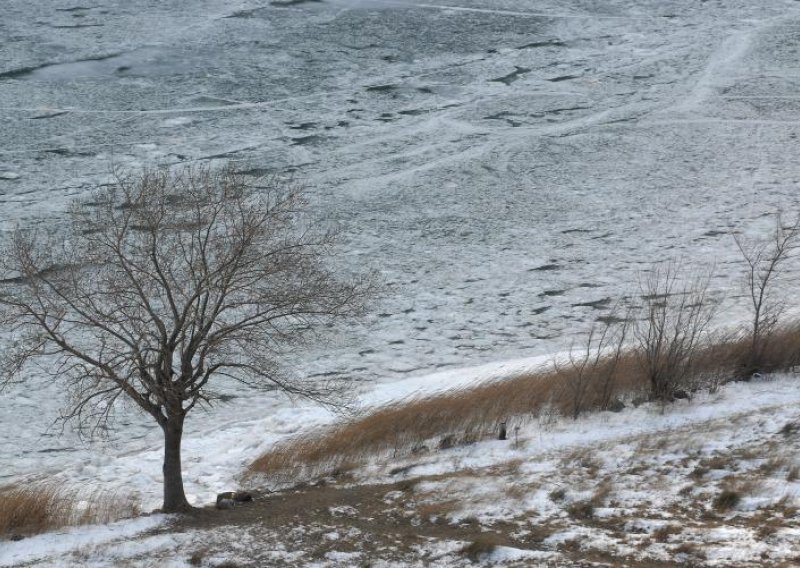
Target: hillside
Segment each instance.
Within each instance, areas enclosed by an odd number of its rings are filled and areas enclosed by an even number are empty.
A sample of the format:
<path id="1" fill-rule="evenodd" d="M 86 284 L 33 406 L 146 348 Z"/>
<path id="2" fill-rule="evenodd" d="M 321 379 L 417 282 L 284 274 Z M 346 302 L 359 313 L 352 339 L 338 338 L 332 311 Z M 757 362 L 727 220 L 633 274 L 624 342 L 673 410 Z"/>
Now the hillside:
<path id="1" fill-rule="evenodd" d="M 725 385 L 717 392 L 667 406 L 646 404 L 617 413 L 595 413 L 574 421 L 553 416 L 530 422 L 505 441 L 487 441 L 450 449 L 431 449 L 409 458 L 370 464 L 318 483 L 275 493 L 259 492 L 254 503 L 223 511 L 210 509 L 196 517 L 178 521 L 157 516 L 112 525 L 40 536 L 6 544 L 0 552 L 0 566 L 299 566 L 466 566 L 477 562 L 501 566 L 794 566 L 800 559 L 798 519 L 800 487 L 800 380 L 790 374 Z"/>
<path id="2" fill-rule="evenodd" d="M 357 417 L 426 399 L 435 416 L 439 399 L 495 380 L 500 389 L 525 376 L 563 378 L 553 360 L 603 352 L 592 332 L 647 316 L 647 309 L 682 295 L 643 289 L 658 263 L 673 264 L 687 280 L 707 276 L 703 302 L 683 304 L 718 308 L 698 346 L 708 368 L 658 393 L 644 391 L 649 379 L 615 367 L 621 395 L 574 406 L 577 419 L 547 396 L 570 389 L 583 398 L 585 384 L 549 382 L 542 391 L 505 389 L 514 411 L 487 397 L 484 416 L 464 416 L 465 399 L 448 407 L 458 431 L 404 428 L 424 420 L 407 411 L 402 427 L 386 419 L 370 445 L 354 443 L 351 455 L 334 448 L 315 462 L 294 449 L 305 440 L 312 453 L 358 421 L 279 391 L 254 391 L 230 377 L 215 376 L 213 406 L 196 408 L 187 418 L 182 457 L 187 498 L 196 507 L 211 507 L 219 491 L 253 489 L 254 504 L 180 519 L 157 514 L 0 542 L 0 567 L 466 566 L 478 562 L 506 566 L 800 566 L 800 375 L 797 254 L 789 254 L 770 284 L 763 317 L 774 365 L 758 366 L 746 353 L 754 317 L 749 286 L 746 244 L 770 243 L 791 222 L 800 237 L 800 98 L 798 92 L 799 1 L 792 0 L 443 0 L 432 4 L 413 0 L 97 0 L 3 0 L 0 40 L 0 249 L 16 228 L 61 236 L 70 203 L 110 184 L 112 168 L 135 174 L 145 168 L 234 167 L 259 190 L 266 178 L 303 186 L 310 218 L 341 231 L 330 269 L 344 276 L 375 270 L 386 292 L 362 320 L 332 324 L 319 337 L 281 351 L 280 365 L 293 380 L 346 379 Z M 164 442 L 158 426 L 123 399 L 116 399 L 92 440 L 57 419 L 69 395 L 47 366 L 30 368 L 0 392 L 0 489 L 48 486 L 74 492 L 76 512 L 96 494 L 125 503 L 118 509 L 152 511 L 161 503 Z M 0 326 L 0 361 L 16 338 L 4 320 Z M 299 461 L 298 474 L 272 459 L 282 451 Z M 489 439 L 507 418 L 508 440 Z M 634 332 L 618 343 L 642 348 Z M 608 413 L 610 398 L 626 408 Z M 759 372 L 753 381 L 724 383 Z"/>

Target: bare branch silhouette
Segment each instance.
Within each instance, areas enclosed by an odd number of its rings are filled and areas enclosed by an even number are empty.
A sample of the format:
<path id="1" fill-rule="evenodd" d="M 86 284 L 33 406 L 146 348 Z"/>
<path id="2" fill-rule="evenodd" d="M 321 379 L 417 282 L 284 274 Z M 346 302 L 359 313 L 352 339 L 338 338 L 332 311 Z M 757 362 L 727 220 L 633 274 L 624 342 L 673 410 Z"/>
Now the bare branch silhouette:
<path id="1" fill-rule="evenodd" d="M 299 190 L 276 179 L 262 181 L 256 189 L 232 169 L 193 168 L 175 172 L 151 169 L 132 177 L 118 175 L 114 184 L 96 192 L 89 201 L 76 202 L 69 211 L 70 225 L 65 234 L 33 229 L 18 230 L 0 256 L 0 313 L 15 340 L 2 367 L 5 381 L 19 377 L 30 360 L 46 358 L 55 380 L 63 380 L 73 398 L 64 418 L 74 418 L 91 430 L 109 419 L 119 398 L 132 401 L 157 422 L 165 434 L 164 512 L 188 509 L 181 475 L 180 450 L 185 416 L 196 406 L 214 400 L 210 385 L 224 376 L 257 388 L 276 389 L 334 406 L 342 401 L 342 384 L 301 379 L 283 371 L 281 362 L 288 350 L 296 350 L 332 321 L 361 315 L 374 288 L 371 277 L 344 279 L 333 273 L 325 261 L 334 251 L 335 233 L 307 221 L 302 213 L 306 205 Z"/>

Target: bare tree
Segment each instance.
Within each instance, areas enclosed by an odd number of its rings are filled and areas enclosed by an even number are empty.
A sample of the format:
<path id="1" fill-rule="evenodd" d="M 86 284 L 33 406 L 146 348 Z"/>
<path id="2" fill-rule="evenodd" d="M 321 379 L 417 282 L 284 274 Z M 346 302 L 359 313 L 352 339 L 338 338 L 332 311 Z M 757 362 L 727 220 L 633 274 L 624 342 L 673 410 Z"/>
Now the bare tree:
<path id="1" fill-rule="evenodd" d="M 666 403 L 671 400 L 677 388 L 685 386 L 693 371 L 692 367 L 696 354 L 701 347 L 716 309 L 716 303 L 709 298 L 708 291 L 710 275 L 691 278 L 688 282 L 681 282 L 678 266 L 673 260 L 654 266 L 640 285 L 644 302 L 642 319 L 636 323 L 634 331 L 635 340 L 638 345 L 640 363 L 650 383 L 651 397 Z"/>
<path id="2" fill-rule="evenodd" d="M 773 289 L 780 278 L 785 264 L 797 247 L 800 234 L 800 217 L 792 224 L 788 226 L 783 225 L 780 214 L 775 218 L 776 224 L 770 239 L 757 242 L 749 242 L 739 235 L 733 235 L 746 266 L 745 281 L 746 292 L 750 300 L 751 318 L 749 333 L 749 350 L 742 364 L 744 374 L 749 375 L 761 369 L 765 365 L 764 357 L 766 348 L 771 336 L 778 326 L 780 318 L 785 308 L 785 303 L 774 295 Z"/>
<path id="3" fill-rule="evenodd" d="M 556 371 L 564 380 L 562 387 L 566 393 L 569 402 L 572 418 L 577 419 L 586 409 L 589 404 L 596 403 L 600 409 L 607 409 L 613 396 L 617 369 L 623 355 L 629 329 L 630 317 L 617 318 L 618 309 L 616 306 L 606 317 L 592 325 L 584 343 L 579 347 L 570 348 L 566 361 L 555 360 L 553 364 Z"/>
<path id="4" fill-rule="evenodd" d="M 620 319 L 615 318 L 616 310 L 612 311 L 608 319 L 600 323 L 606 327 L 601 334 L 601 339 L 597 342 L 598 350 L 604 352 L 604 357 L 596 363 L 595 380 L 595 389 L 597 390 L 599 407 L 603 410 L 608 410 L 617 389 L 617 374 L 626 351 L 632 320 L 631 309 L 626 309 L 625 315 Z"/>
<path id="5" fill-rule="evenodd" d="M 304 221 L 301 192 L 274 179 L 256 188 L 230 168 L 217 171 L 199 167 L 175 173 L 160 169 L 118 179 L 108 188 L 97 190 L 90 201 L 75 202 L 69 213 L 69 226 L 65 233 L 44 234 L 42 230 L 18 230 L 0 255 L 0 268 L 5 275 L 0 292 L 0 312 L 10 327 L 15 343 L 2 367 L 6 380 L 19 376 L 30 360 L 46 358 L 54 380 L 64 381 L 73 397 L 64 418 L 75 418 L 84 426 L 107 422 L 118 400 L 130 400 L 160 425 L 165 438 L 163 512 L 190 510 L 184 491 L 181 469 L 181 443 L 185 418 L 192 409 L 215 398 L 210 386 L 224 377 L 258 388 L 268 388 L 325 402 L 337 393 L 333 385 L 302 381 L 281 370 L 280 359 L 330 321 L 358 315 L 371 291 L 371 278 L 342 279 L 325 264 L 333 252 L 334 234 Z"/>

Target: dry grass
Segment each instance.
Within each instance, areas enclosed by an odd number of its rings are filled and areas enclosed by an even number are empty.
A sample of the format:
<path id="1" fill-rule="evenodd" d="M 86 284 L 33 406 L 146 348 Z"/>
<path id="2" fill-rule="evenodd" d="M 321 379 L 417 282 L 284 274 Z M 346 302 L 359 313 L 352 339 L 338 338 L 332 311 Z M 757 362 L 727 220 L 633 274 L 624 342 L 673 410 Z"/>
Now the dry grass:
<path id="1" fill-rule="evenodd" d="M 607 477 L 598 484 L 594 491 L 590 501 L 594 508 L 605 506 L 606 502 L 613 491 L 613 482 L 611 478 Z"/>
<path id="2" fill-rule="evenodd" d="M 565 509 L 571 518 L 578 520 L 588 520 L 593 518 L 595 513 L 595 507 L 591 500 L 586 501 L 577 501 L 569 504 Z"/>
<path id="3" fill-rule="evenodd" d="M 446 500 L 444 501 L 434 501 L 423 503 L 416 505 L 415 509 L 420 518 L 430 522 L 446 522 L 449 515 L 460 509 L 463 505 L 460 501 L 454 500 Z"/>
<path id="4" fill-rule="evenodd" d="M 714 498 L 712 505 L 714 509 L 719 512 L 726 512 L 736 507 L 741 500 L 742 496 L 738 491 L 731 489 L 724 489 Z"/>
<path id="5" fill-rule="evenodd" d="M 545 371 L 481 385 L 468 389 L 454 390 L 428 398 L 407 400 L 380 408 L 369 414 L 320 432 L 315 432 L 280 445 L 256 460 L 250 467 L 250 474 L 285 475 L 288 480 L 329 473 L 345 462 L 360 462 L 371 456 L 388 454 L 392 456 L 406 455 L 433 447 L 445 448 L 495 436 L 501 422 L 513 423 L 511 419 L 521 422 L 537 418 L 544 411 L 566 413 L 572 402 L 568 393 L 558 387 L 565 382 L 566 369 L 555 372 Z M 622 392 L 640 391 L 642 385 L 637 383 L 638 375 L 630 370 L 636 365 L 633 360 L 620 362 L 616 384 Z M 586 409 L 599 409 L 601 393 L 588 390 Z"/>
<path id="6" fill-rule="evenodd" d="M 706 558 L 705 554 L 699 546 L 695 543 L 688 542 L 684 542 L 673 548 L 671 551 L 674 554 L 681 554 L 693 557 L 702 560 Z M 683 564 L 687 565 L 691 566 L 691 564 Z"/>
<path id="7" fill-rule="evenodd" d="M 682 528 L 678 525 L 674 524 L 667 524 L 657 529 L 652 533 L 652 537 L 655 542 L 664 543 L 668 542 L 670 536 L 679 534 L 682 532 Z"/>
<path id="8" fill-rule="evenodd" d="M 502 544 L 501 540 L 494 534 L 488 533 L 477 537 L 469 544 L 462 549 L 461 553 L 472 562 L 479 562 L 491 554 L 496 548 Z"/>
<path id="9" fill-rule="evenodd" d="M 466 389 L 453 390 L 427 398 L 406 400 L 385 406 L 341 424 L 284 442 L 254 461 L 249 468 L 248 475 L 265 475 L 280 483 L 291 483 L 330 474 L 346 464 L 351 465 L 382 456 L 392 458 L 427 452 L 496 437 L 501 423 L 505 423 L 510 432 L 519 424 L 533 420 L 541 421 L 552 415 L 569 416 L 574 408 L 573 393 L 566 387 L 578 370 L 566 364 L 554 370 L 546 370 L 482 384 Z M 629 349 L 613 360 L 600 358 L 591 370 L 581 369 L 581 373 L 588 374 L 588 382 L 582 403 L 584 411 L 599 411 L 611 400 L 648 400 L 650 385 L 640 355 L 635 349 Z M 676 385 L 688 392 L 703 388 L 711 388 L 732 377 L 743 377 L 750 369 L 745 369 L 744 362 L 751 361 L 748 338 L 739 334 L 716 338 L 695 351 L 687 384 Z M 794 368 L 800 361 L 800 322 L 774 331 L 764 345 L 760 360 L 764 371 Z M 609 367 L 613 365 L 612 377 L 608 381 Z M 613 385 L 613 391 L 608 393 L 608 384 Z"/>
<path id="10" fill-rule="evenodd" d="M 32 535 L 56 529 L 61 527 L 110 522 L 139 515 L 140 510 L 137 502 L 130 498 L 122 498 L 111 492 L 99 490 L 88 492 L 68 488 L 52 482 L 10 486 L 0 489 L 0 538 Z"/>
<path id="11" fill-rule="evenodd" d="M 706 365 L 714 367 L 714 358 L 718 358 L 717 367 L 722 360 L 727 362 L 725 366 L 735 377 L 746 379 L 750 378 L 753 373 L 769 373 L 794 368 L 800 364 L 800 322 L 793 322 L 776 328 L 770 334 L 765 337 L 757 355 L 753 355 L 750 337 L 731 335 L 720 338 L 711 348 L 711 356 Z"/>
<path id="12" fill-rule="evenodd" d="M 714 455 L 702 461 L 700 467 L 703 467 L 707 470 L 724 470 L 735 469 L 737 465 L 737 460 L 731 455 Z"/>
<path id="13" fill-rule="evenodd" d="M 764 475 L 771 475 L 780 470 L 788 469 L 788 461 L 786 457 L 782 456 L 772 457 L 760 465 L 758 471 Z"/>

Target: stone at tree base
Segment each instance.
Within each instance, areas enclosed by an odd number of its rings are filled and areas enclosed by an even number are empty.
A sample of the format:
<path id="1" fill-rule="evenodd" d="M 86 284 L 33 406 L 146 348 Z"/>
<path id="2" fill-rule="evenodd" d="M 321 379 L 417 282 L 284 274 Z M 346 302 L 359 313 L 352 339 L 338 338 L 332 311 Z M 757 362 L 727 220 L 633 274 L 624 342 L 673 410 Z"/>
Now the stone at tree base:
<path id="1" fill-rule="evenodd" d="M 251 493 L 246 491 L 227 491 L 229 492 L 224 492 L 217 495 L 216 506 L 219 509 L 229 509 L 233 507 L 238 503 L 253 502 L 253 497 Z"/>
<path id="2" fill-rule="evenodd" d="M 616 413 L 620 412 L 625 409 L 625 404 L 621 400 L 617 399 L 609 404 L 607 408 L 610 412 L 614 412 Z"/>

